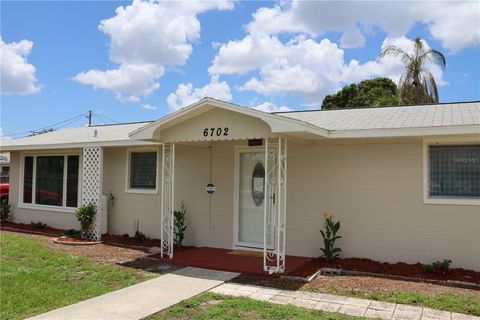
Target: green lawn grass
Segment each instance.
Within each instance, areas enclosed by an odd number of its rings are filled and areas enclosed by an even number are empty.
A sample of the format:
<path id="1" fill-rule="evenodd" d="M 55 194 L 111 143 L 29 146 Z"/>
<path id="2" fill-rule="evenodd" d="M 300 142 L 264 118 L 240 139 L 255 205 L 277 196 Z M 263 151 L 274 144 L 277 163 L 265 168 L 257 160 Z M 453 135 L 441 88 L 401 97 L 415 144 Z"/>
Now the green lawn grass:
<path id="1" fill-rule="evenodd" d="M 394 292 L 388 293 L 378 292 L 370 293 L 359 291 L 351 291 L 339 289 L 331 285 L 327 290 L 322 290 L 321 292 L 367 299 L 403 304 L 414 305 L 443 310 L 480 316 L 480 299 L 474 296 L 464 295 L 459 295 L 450 293 L 446 293 L 435 295 L 430 295 L 408 292 Z M 310 288 L 306 291 L 319 291 Z"/>
<path id="2" fill-rule="evenodd" d="M 46 247 L 37 239 L 11 234 L 2 233 L 0 237 L 0 247 L 1 251 L 0 264 L 0 288 L 1 294 L 0 319 L 20 319 L 45 312 L 137 283 L 152 277 L 135 271 L 110 265 L 94 264 L 86 258 L 55 251 Z"/>
<path id="3" fill-rule="evenodd" d="M 366 319 L 355 317 L 342 315 L 337 313 L 326 312 L 297 307 L 290 305 L 281 305 L 259 301 L 243 297 L 235 297 L 227 296 L 211 293 L 205 293 L 180 303 L 166 310 L 148 317 L 144 320 L 179 319 L 194 319 L 199 320 L 222 319 L 226 320 L 249 319 L 290 319 L 307 320 L 311 319 L 322 320 L 339 320 Z"/>

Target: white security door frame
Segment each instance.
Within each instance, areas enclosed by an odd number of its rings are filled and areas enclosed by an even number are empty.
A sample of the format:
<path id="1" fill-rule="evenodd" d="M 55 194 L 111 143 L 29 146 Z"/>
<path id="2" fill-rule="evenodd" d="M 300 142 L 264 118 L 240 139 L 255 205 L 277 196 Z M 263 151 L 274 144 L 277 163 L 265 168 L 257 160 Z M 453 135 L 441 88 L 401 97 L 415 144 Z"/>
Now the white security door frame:
<path id="1" fill-rule="evenodd" d="M 264 252 L 263 256 L 264 270 L 270 274 L 277 273 L 283 273 L 285 270 L 285 248 L 286 226 L 286 197 L 287 175 L 287 142 L 285 138 L 280 137 L 276 139 L 264 139 L 265 157 L 265 173 L 264 214 Z M 274 249 L 269 249 L 267 241 L 271 236 L 275 239 Z"/>
<path id="2" fill-rule="evenodd" d="M 174 192 L 175 170 L 175 143 L 167 143 L 162 145 L 162 160 L 161 181 L 162 185 L 161 192 L 161 257 L 166 257 L 173 258 L 173 253 L 174 231 L 173 227 L 174 221 L 173 215 L 174 211 Z"/>

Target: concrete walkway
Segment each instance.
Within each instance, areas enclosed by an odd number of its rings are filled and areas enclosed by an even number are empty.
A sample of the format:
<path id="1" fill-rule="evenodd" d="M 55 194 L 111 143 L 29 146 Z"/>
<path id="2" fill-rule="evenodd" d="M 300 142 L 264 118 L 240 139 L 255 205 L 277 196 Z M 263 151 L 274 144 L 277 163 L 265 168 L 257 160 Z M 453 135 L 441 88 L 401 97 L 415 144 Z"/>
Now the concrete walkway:
<path id="1" fill-rule="evenodd" d="M 211 292 L 227 295 L 247 297 L 257 300 L 280 304 L 290 304 L 301 307 L 340 313 L 353 316 L 360 316 L 383 319 L 410 320 L 480 320 L 480 317 L 426 308 L 362 299 L 319 293 L 275 289 L 258 286 L 237 284 L 233 283 L 226 283 L 212 289 Z"/>
<path id="2" fill-rule="evenodd" d="M 105 320 L 112 319 L 121 320 L 140 319 L 167 308 L 189 298 L 211 289 L 239 275 L 236 273 L 218 271 L 188 267 L 132 286 L 55 310 L 31 318 L 29 319 L 80 320 L 86 319 L 91 320 Z"/>

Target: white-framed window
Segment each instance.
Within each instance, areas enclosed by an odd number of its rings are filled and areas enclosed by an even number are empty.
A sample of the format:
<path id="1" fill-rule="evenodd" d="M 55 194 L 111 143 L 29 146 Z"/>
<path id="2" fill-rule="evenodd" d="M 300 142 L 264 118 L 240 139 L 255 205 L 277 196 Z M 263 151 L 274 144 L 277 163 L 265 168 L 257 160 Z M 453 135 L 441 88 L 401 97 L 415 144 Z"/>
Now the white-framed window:
<path id="1" fill-rule="evenodd" d="M 158 192 L 158 175 L 159 153 L 158 148 L 128 148 L 127 153 L 126 187 L 125 190 L 126 193 L 138 193 L 153 194 Z"/>
<path id="2" fill-rule="evenodd" d="M 43 209 L 55 211 L 74 211 L 78 206 L 80 202 L 80 176 L 81 158 L 79 153 L 57 154 L 50 154 L 26 154 L 22 155 L 20 182 L 20 203 L 22 207 L 30 208 Z"/>
<path id="3" fill-rule="evenodd" d="M 433 140 L 424 140 L 424 203 L 441 204 L 480 205 L 480 141 L 458 139 L 450 138 L 451 139 Z"/>

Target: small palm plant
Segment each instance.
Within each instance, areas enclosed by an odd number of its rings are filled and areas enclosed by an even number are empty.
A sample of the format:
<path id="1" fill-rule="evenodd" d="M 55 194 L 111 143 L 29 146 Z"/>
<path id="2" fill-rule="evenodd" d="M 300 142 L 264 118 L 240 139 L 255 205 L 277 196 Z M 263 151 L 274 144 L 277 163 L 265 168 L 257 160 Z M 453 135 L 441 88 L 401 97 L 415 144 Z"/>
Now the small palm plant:
<path id="1" fill-rule="evenodd" d="M 322 257 L 326 259 L 324 260 L 330 261 L 339 256 L 342 251 L 339 247 L 335 247 L 335 241 L 343 237 L 336 235 L 340 228 L 340 222 L 334 222 L 333 218 L 335 217 L 335 212 L 325 211 L 323 215 L 325 219 L 325 231 L 321 230 L 320 231 L 324 241 L 324 248 L 320 248 L 323 253 Z"/>
<path id="2" fill-rule="evenodd" d="M 178 248 L 181 248 L 182 246 L 183 241 L 185 237 L 185 232 L 187 228 L 185 224 L 186 208 L 185 204 L 182 201 L 180 211 L 174 211 L 174 225 L 175 239 L 175 243 Z"/>

